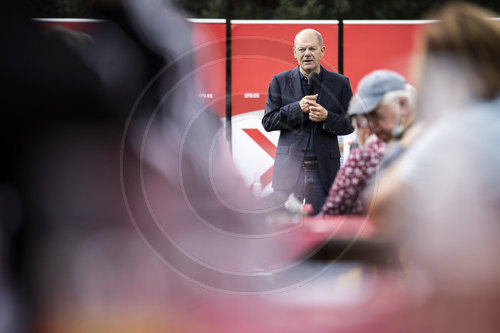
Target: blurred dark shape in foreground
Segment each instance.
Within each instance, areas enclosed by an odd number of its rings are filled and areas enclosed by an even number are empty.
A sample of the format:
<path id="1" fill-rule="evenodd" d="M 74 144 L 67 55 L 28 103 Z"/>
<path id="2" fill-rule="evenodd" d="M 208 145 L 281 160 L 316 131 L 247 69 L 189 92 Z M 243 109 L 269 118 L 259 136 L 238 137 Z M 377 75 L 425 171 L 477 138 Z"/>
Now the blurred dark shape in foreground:
<path id="1" fill-rule="evenodd" d="M 246 262 L 245 257 L 255 256 L 237 237 L 227 246 L 221 240 L 225 235 L 217 230 L 245 235 L 253 232 L 253 214 L 243 214 L 227 207 L 222 200 L 227 197 L 237 203 L 239 176 L 234 172 L 223 142 L 217 135 L 221 124 L 207 106 L 198 102 L 194 85 L 194 66 L 190 24 L 167 2 L 150 0 L 103 3 L 101 14 L 107 21 L 98 24 L 91 37 L 60 29 L 46 32 L 24 12 L 20 2 L 4 4 L 0 29 L 3 53 L 1 57 L 2 95 L 0 199 L 2 204 L 0 235 L 5 276 L 1 293 L 5 301 L 0 310 L 9 319 L 2 322 L 2 332 L 57 331 L 61 322 L 101 316 L 116 311 L 113 321 L 123 319 L 143 305 L 149 308 L 134 315 L 156 317 L 152 308 L 168 309 L 169 293 L 176 288 L 176 280 L 184 274 L 188 279 L 204 281 L 196 266 L 186 273 L 182 268 L 198 261 L 223 271 L 227 262 L 229 269 L 254 269 L 255 264 Z M 220 198 L 214 195 L 214 176 L 220 193 Z M 201 227 L 212 229 L 213 236 L 205 235 Z"/>

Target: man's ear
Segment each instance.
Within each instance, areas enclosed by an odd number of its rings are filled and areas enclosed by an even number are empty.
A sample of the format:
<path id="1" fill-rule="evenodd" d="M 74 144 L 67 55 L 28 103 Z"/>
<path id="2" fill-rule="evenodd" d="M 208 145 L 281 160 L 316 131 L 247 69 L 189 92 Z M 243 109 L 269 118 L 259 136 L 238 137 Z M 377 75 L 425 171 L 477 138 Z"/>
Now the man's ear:
<path id="1" fill-rule="evenodd" d="M 402 96 L 401 96 L 398 101 L 400 108 L 400 110 L 404 110 L 405 113 L 409 115 L 411 113 L 410 106 L 410 102 L 408 97 Z"/>
<path id="2" fill-rule="evenodd" d="M 409 104 L 409 101 L 407 97 L 403 96 L 400 97 L 398 102 L 399 102 L 400 107 L 404 107 L 407 108 Z"/>
<path id="3" fill-rule="evenodd" d="M 371 132 L 377 134 L 380 128 L 379 128 L 378 124 L 377 119 L 374 115 L 370 114 L 366 117 L 368 121 L 368 126 Z"/>

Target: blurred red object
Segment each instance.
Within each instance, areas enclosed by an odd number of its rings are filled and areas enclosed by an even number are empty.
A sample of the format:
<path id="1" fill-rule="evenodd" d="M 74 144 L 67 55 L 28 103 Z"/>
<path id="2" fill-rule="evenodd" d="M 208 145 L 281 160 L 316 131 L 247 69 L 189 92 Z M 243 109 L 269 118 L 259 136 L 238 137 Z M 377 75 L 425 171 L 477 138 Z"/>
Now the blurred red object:
<path id="1" fill-rule="evenodd" d="M 340 216 L 327 216 L 319 218 L 315 217 L 307 217 L 303 219 L 301 224 L 289 232 L 284 233 L 280 240 L 289 256 L 288 259 L 296 259 L 302 257 L 308 253 L 315 252 L 328 242 L 337 242 L 350 246 L 355 243 L 361 241 L 377 241 L 377 229 L 373 222 L 366 216 L 352 215 L 344 215 Z"/>

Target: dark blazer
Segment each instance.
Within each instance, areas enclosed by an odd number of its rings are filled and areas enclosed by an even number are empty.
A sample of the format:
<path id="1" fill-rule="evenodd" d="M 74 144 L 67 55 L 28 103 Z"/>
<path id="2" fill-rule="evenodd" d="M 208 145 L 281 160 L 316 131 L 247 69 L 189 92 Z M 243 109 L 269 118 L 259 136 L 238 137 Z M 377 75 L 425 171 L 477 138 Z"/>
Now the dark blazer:
<path id="1" fill-rule="evenodd" d="M 278 74 L 273 77 L 269 86 L 264 116 L 262 120 L 263 127 L 268 131 L 281 130 L 277 148 L 273 174 L 273 188 L 280 190 L 289 191 L 296 185 L 300 172 L 310 132 L 310 121 L 307 114 L 303 113 L 298 102 L 304 97 L 300 81 L 299 66 L 295 68 Z M 328 112 L 328 117 L 324 122 L 318 123 L 314 136 L 314 140 L 320 177 L 324 189 L 328 192 L 340 166 L 340 154 L 337 135 L 346 135 L 352 133 L 353 129 L 347 116 L 348 104 L 352 96 L 352 92 L 348 78 L 340 74 L 327 71 L 322 67 L 323 73 L 318 101 Z"/>

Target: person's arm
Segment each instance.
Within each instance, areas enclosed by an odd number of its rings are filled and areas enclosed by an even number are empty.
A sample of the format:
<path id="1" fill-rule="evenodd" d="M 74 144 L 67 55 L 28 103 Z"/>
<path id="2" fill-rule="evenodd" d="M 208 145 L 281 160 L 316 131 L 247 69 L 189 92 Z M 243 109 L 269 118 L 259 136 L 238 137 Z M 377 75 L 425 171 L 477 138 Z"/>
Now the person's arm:
<path id="1" fill-rule="evenodd" d="M 398 144 L 400 150 L 398 155 L 386 163 L 385 157 L 382 163 L 379 176 L 366 193 L 365 208 L 371 218 L 379 227 L 388 229 L 389 225 L 394 224 L 393 218 L 398 215 L 393 212 L 395 208 L 399 209 L 405 205 L 403 196 L 408 194 L 410 190 L 409 178 L 410 173 L 414 177 L 419 177 L 423 172 L 419 170 L 423 163 L 418 163 L 425 159 L 434 159 L 428 153 L 428 146 L 424 149 L 419 149 L 416 154 L 412 155 L 408 159 L 408 150 L 422 132 L 425 127 L 424 122 L 419 121 L 407 130 Z M 417 178 L 413 183 L 419 183 L 423 180 Z M 433 166 L 428 167 L 428 172 L 432 172 Z M 429 145 L 432 145 L 433 141 L 427 140 Z M 424 172 L 422 177 L 426 178 Z M 438 142 L 437 138 L 434 142 Z M 402 163 L 406 159 L 407 161 Z"/>
<path id="2" fill-rule="evenodd" d="M 404 206 L 405 202 L 404 196 L 408 193 L 409 189 L 399 170 L 398 160 L 383 171 L 379 179 L 370 192 L 371 194 L 365 199 L 365 209 L 368 215 L 380 229 L 386 232 L 390 232 L 395 227 L 398 209 L 400 205 Z"/>
<path id="3" fill-rule="evenodd" d="M 307 118 L 307 114 L 303 112 L 300 105 L 300 101 L 296 101 L 282 106 L 284 97 L 281 94 L 279 82 L 274 76 L 268 88 L 268 97 L 266 102 L 264 116 L 262 120 L 262 125 L 266 131 L 283 130 L 288 130 L 293 128 L 297 128 L 303 125 Z"/>

